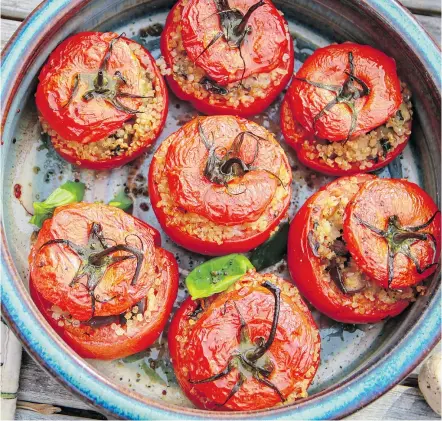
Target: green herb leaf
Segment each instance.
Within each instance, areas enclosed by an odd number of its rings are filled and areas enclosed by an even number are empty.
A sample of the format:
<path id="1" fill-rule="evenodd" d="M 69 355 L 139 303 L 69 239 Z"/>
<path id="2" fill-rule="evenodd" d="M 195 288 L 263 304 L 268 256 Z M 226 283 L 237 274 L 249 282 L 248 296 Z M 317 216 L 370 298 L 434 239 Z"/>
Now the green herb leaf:
<path id="1" fill-rule="evenodd" d="M 279 230 L 268 239 L 265 243 L 253 250 L 250 256 L 250 261 L 255 267 L 257 271 L 259 271 L 272 265 L 280 261 L 287 252 L 287 246 L 289 227 L 289 223 L 284 223 L 280 225 Z"/>
<path id="2" fill-rule="evenodd" d="M 65 205 L 82 201 L 84 196 L 85 185 L 83 183 L 68 181 L 56 189 L 55 189 L 45 201 L 41 202 L 33 202 L 34 214 L 29 222 L 40 228 L 45 220 L 52 217 L 55 208 Z"/>
<path id="3" fill-rule="evenodd" d="M 238 254 L 232 254 L 220 257 L 209 260 L 194 269 L 187 277 L 185 283 L 193 300 L 210 296 L 223 291 L 227 289 L 240 278 L 249 270 L 254 268 L 250 261 L 244 255 Z"/>
<path id="4" fill-rule="evenodd" d="M 131 207 L 133 203 L 130 197 L 128 197 L 124 191 L 125 190 L 121 190 L 109 203 L 109 205 L 112 206 L 119 208 L 125 211 L 126 211 Z"/>

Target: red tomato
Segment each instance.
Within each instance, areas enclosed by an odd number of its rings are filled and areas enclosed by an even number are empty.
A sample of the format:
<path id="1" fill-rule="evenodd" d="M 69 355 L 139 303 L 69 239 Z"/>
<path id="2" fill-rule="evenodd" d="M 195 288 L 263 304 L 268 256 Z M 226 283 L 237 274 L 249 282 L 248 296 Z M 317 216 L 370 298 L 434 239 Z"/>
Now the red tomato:
<path id="1" fill-rule="evenodd" d="M 170 326 L 168 340 L 173 367 L 179 383 L 187 397 L 199 408 L 217 410 L 257 410 L 272 407 L 283 402 L 289 403 L 307 396 L 307 389 L 313 379 L 319 364 L 320 336 L 311 314 L 296 289 L 287 282 L 273 275 L 250 272 L 228 290 L 198 303 L 188 298 L 177 311 Z"/>
<path id="2" fill-rule="evenodd" d="M 285 21 L 270 1 L 235 0 L 214 2 L 205 0 L 182 0 L 177 2 L 168 16 L 161 40 L 161 51 L 167 65 L 173 73 L 167 77 L 170 88 L 180 99 L 191 102 L 194 107 L 205 114 L 232 114 L 246 117 L 258 114 L 271 104 L 289 81 L 293 73 L 294 61 L 293 45 Z M 250 28 L 238 48 L 230 37 L 237 39 L 232 28 L 226 32 L 223 28 L 223 19 L 230 19 L 234 29 L 240 16 L 246 15 L 248 9 L 252 10 L 246 26 Z M 248 76 L 253 76 L 254 80 L 246 81 Z M 217 15 L 217 7 L 221 8 Z M 253 8 L 258 3 L 259 7 Z"/>
<path id="3" fill-rule="evenodd" d="M 365 164 L 366 160 L 351 162 L 348 169 L 344 169 L 339 167 L 336 162 L 328 163 L 321 158 L 310 154 L 311 149 L 316 149 L 316 146 L 321 143 L 316 137 L 308 133 L 294 118 L 290 104 L 291 92 L 293 89 L 291 86 L 282 103 L 281 108 L 281 118 L 280 123 L 282 132 L 287 143 L 296 151 L 298 159 L 302 164 L 316 171 L 333 176 L 341 176 L 357 174 L 357 173 L 377 170 L 386 166 L 395 159 L 404 149 L 407 144 L 410 135 L 406 134 L 406 140 L 402 143 L 384 153 L 383 156 L 377 156 L 377 161 L 371 161 L 372 166 L 361 169 L 361 165 Z M 411 120 L 406 123 L 406 129 L 409 133 L 411 129 Z"/>
<path id="4" fill-rule="evenodd" d="M 305 62 L 292 81 L 293 95 L 292 111 L 296 120 L 310 133 L 324 139 L 331 141 L 340 141 L 363 134 L 385 123 L 398 109 L 402 101 L 400 83 L 396 70 L 395 61 L 380 51 L 368 46 L 348 42 L 341 44 L 333 44 L 315 51 Z"/>
<path id="5" fill-rule="evenodd" d="M 139 351 L 154 342 L 161 332 L 167 320 L 177 293 L 178 281 L 178 269 L 174 258 L 170 253 L 160 248 L 160 237 L 158 232 L 143 222 L 116 208 L 99 204 L 78 203 L 57 208 L 52 219 L 45 221 L 29 256 L 31 292 L 34 300 L 47 320 L 56 330 L 80 355 L 91 358 L 110 359 L 123 357 Z M 130 312 L 137 306 L 142 318 Z M 128 320 L 123 316 L 128 313 L 132 317 Z M 147 314 L 140 306 L 146 308 Z"/>
<path id="6" fill-rule="evenodd" d="M 194 119 L 164 141 L 153 157 L 149 173 L 149 192 L 154 211 L 164 231 L 177 243 L 190 250 L 205 254 L 220 255 L 227 253 L 248 251 L 265 241 L 286 214 L 290 200 L 291 173 L 287 158 L 272 134 L 255 123 L 232 116 L 214 116 Z"/>
<path id="7" fill-rule="evenodd" d="M 240 0 L 221 1 L 205 0 L 190 0 L 184 7 L 182 14 L 182 38 L 184 46 L 191 60 L 204 70 L 211 79 L 218 83 L 223 85 L 240 80 L 256 73 L 271 72 L 282 60 L 283 54 L 287 51 L 290 40 L 287 36 L 286 23 L 282 16 L 270 1 Z M 230 25 L 237 20 L 243 23 L 245 30 L 247 24 L 252 29 L 245 36 L 241 34 L 237 35 L 230 26 L 231 31 L 226 30 L 223 25 Z M 244 36 L 240 50 L 234 46 Z M 249 20 L 243 20 L 249 11 Z M 208 46 L 214 40 L 213 46 Z"/>
<path id="8" fill-rule="evenodd" d="M 440 212 L 431 197 L 418 186 L 405 180 L 399 179 L 376 179 L 366 183 L 355 196 L 346 210 L 344 222 L 344 238 L 352 255 L 360 268 L 375 282 L 385 288 L 403 288 L 417 284 L 436 271 L 440 254 L 440 239 L 441 229 Z"/>
<path id="9" fill-rule="evenodd" d="M 323 187 L 305 202 L 291 223 L 288 242 L 288 264 L 292 279 L 303 295 L 321 312 L 333 319 L 346 323 L 375 323 L 389 316 L 394 316 L 402 312 L 414 298 L 414 294 L 410 288 L 401 292 L 383 289 L 370 279 L 361 274 L 346 244 L 342 239 L 343 217 L 346 205 L 366 182 L 377 179 L 373 176 L 360 174 L 353 176 L 340 178 Z M 349 289 L 344 293 L 343 286 Z"/>
<path id="10" fill-rule="evenodd" d="M 140 45 L 129 39 L 113 33 L 84 32 L 73 35 L 62 42 L 52 53 L 40 73 L 36 96 L 36 103 L 42 119 L 44 129 L 50 133 L 56 150 L 67 160 L 81 166 L 96 169 L 112 168 L 133 160 L 149 147 L 159 135 L 164 125 L 168 107 L 168 97 L 164 81 L 150 53 Z M 101 141 L 113 135 L 127 123 L 135 124 L 138 115 L 141 119 L 145 113 L 137 114 L 140 107 L 147 102 L 144 98 L 152 98 L 148 104 L 155 103 L 158 122 L 145 127 L 143 132 L 131 133 L 132 141 L 137 145 L 125 153 L 123 149 L 107 151 L 104 144 L 102 156 L 83 155 L 77 151 L 84 145 Z M 144 125 L 140 119 L 139 126 Z"/>

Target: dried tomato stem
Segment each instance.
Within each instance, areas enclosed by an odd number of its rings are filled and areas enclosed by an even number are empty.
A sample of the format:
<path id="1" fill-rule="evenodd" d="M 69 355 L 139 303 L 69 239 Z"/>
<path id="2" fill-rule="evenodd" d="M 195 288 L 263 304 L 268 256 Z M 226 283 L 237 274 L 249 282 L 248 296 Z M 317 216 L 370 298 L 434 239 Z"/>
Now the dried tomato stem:
<path id="1" fill-rule="evenodd" d="M 275 300 L 273 320 L 271 329 L 270 334 L 266 342 L 258 347 L 250 354 L 248 352 L 247 356 L 248 360 L 254 362 L 261 358 L 270 347 L 272 344 L 275 338 L 279 317 L 280 309 L 280 288 L 279 288 L 268 281 L 266 281 L 261 285 L 270 291 L 271 291 L 274 296 Z"/>
<path id="2" fill-rule="evenodd" d="M 404 227 L 401 224 L 397 215 L 393 215 L 388 218 L 387 227 L 383 230 L 376 227 L 364 221 L 360 217 L 355 216 L 358 223 L 364 226 L 387 241 L 387 261 L 388 287 L 390 287 L 394 276 L 394 259 L 397 254 L 402 254 L 410 259 L 414 264 L 418 273 L 421 274 L 432 267 L 436 266 L 438 262 L 435 262 L 437 246 L 437 242 L 433 234 L 429 232 L 417 232 L 427 227 L 432 223 L 436 216 L 441 211 L 437 210 L 430 219 L 421 225 Z M 433 258 L 431 263 L 422 268 L 419 263 L 417 257 L 411 252 L 411 246 L 419 241 L 425 241 L 429 243 L 433 251 Z"/>
<path id="3" fill-rule="evenodd" d="M 233 304 L 238 314 L 240 320 L 239 339 L 240 344 L 246 351 L 235 350 L 230 357 L 225 368 L 220 372 L 207 378 L 199 380 L 188 379 L 189 383 L 194 384 L 199 384 L 211 382 L 227 376 L 234 368 L 238 368 L 239 372 L 238 380 L 231 390 L 226 400 L 221 404 L 216 404 L 222 406 L 226 404 L 242 386 L 246 379 L 244 371 L 250 372 L 255 379 L 275 391 L 283 403 L 285 399 L 279 389 L 271 382 L 267 379 L 274 370 L 274 366 L 269 357 L 265 357 L 263 361 L 259 360 L 266 355 L 265 354 L 271 346 L 275 338 L 279 318 L 280 308 L 280 288 L 267 281 L 261 285 L 273 293 L 275 300 L 274 312 L 271 329 L 268 339 L 264 342 L 263 337 L 256 345 L 250 341 L 247 324 L 235 301 Z M 222 314 L 225 314 L 229 300 L 224 303 L 224 310 Z"/>
<path id="4" fill-rule="evenodd" d="M 238 24 L 234 30 L 236 35 L 240 35 L 243 34 L 246 29 L 246 26 L 250 17 L 251 17 L 252 13 L 260 7 L 264 5 L 266 3 L 262 0 L 260 0 L 249 8 L 239 24 Z"/>
<path id="5" fill-rule="evenodd" d="M 351 115 L 351 121 L 350 128 L 344 143 L 349 140 L 355 129 L 357 124 L 358 112 L 355 107 L 355 101 L 370 94 L 370 89 L 364 81 L 354 75 L 353 53 L 350 51 L 348 54 L 349 65 L 350 71 L 343 71 L 348 77 L 341 86 L 337 85 L 330 85 L 308 80 L 304 78 L 296 78 L 296 79 L 307 83 L 318 88 L 319 88 L 334 92 L 337 95 L 321 109 L 315 116 L 313 120 L 315 131 L 317 122 L 324 114 L 332 109 L 336 104 L 344 104 L 349 108 Z M 356 82 L 363 88 L 361 90 L 353 84 Z"/>
<path id="6" fill-rule="evenodd" d="M 80 246 L 66 239 L 56 239 L 50 240 L 42 245 L 39 250 L 47 246 L 55 244 L 64 244 L 76 254 L 80 260 L 80 265 L 74 277 L 69 284 L 70 288 L 76 285 L 81 278 L 86 277 L 86 287 L 91 297 L 92 318 L 95 310 L 95 301 L 104 303 L 117 298 L 115 297 L 105 300 L 101 300 L 94 293 L 95 289 L 102 280 L 109 267 L 125 260 L 136 258 L 137 261 L 135 271 L 131 281 L 131 285 L 135 285 L 138 279 L 141 269 L 144 256 L 142 250 L 127 244 L 117 244 L 111 247 L 108 246 L 102 232 L 102 226 L 98 223 L 93 222 L 89 233 L 88 244 L 85 246 Z M 126 252 L 132 254 L 121 256 L 110 256 L 116 252 Z"/>

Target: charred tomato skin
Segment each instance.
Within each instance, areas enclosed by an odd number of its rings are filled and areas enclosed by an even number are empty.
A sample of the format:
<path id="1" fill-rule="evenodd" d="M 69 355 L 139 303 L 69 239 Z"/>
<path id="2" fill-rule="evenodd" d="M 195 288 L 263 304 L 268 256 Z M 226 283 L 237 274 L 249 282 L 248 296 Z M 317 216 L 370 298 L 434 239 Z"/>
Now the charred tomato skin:
<path id="1" fill-rule="evenodd" d="M 49 127 L 67 142 L 71 141 L 80 144 L 92 143 L 104 139 L 122 127 L 124 123 L 135 115 L 116 108 L 101 98 L 95 98 L 89 101 L 69 99 L 70 95 L 74 92 L 75 76 L 81 73 L 91 76 L 98 72 L 101 63 L 106 51 L 97 50 L 98 46 L 109 43 L 116 38 L 129 47 L 138 46 L 136 54 L 131 51 L 128 58 L 120 52 L 112 64 L 112 54 L 109 62 L 113 72 L 118 66 L 126 66 L 133 82 L 138 84 L 138 77 L 134 75 L 133 60 L 137 61 L 141 70 L 154 73 L 154 88 L 163 101 L 158 127 L 149 136 L 140 139 L 145 143 L 132 152 L 101 159 L 83 158 L 78 155 L 74 148 L 64 145 L 54 144 L 56 151 L 66 160 L 80 167 L 97 170 L 105 170 L 121 166 L 137 158 L 151 146 L 160 134 L 166 121 L 169 100 L 165 81 L 148 50 L 131 39 L 112 33 L 90 32 L 81 32 L 66 39 L 54 50 L 40 72 L 36 95 L 36 102 L 39 112 Z M 121 98 L 126 106 L 135 109 L 141 104 L 139 99 Z M 125 93 L 140 95 L 139 89 L 134 85 Z M 124 73 L 124 68 L 117 69 Z"/>
<path id="2" fill-rule="evenodd" d="M 316 50 L 304 63 L 292 81 L 293 100 L 292 109 L 295 118 L 310 134 L 332 141 L 341 141 L 347 139 L 350 129 L 351 112 L 347 105 L 340 103 L 335 105 L 320 117 L 315 123 L 314 119 L 329 102 L 336 97 L 335 93 L 325 89 L 314 86 L 306 81 L 338 86 L 343 85 L 348 76 L 349 66 L 349 53 L 353 55 L 354 75 L 368 86 L 369 94 L 354 100 L 354 106 L 357 112 L 357 120 L 355 129 L 351 133 L 351 138 L 363 134 L 383 124 L 392 115 L 396 112 L 402 101 L 400 83 L 397 73 L 395 61 L 382 52 L 367 45 L 361 45 L 350 42 L 341 44 L 333 44 Z"/>
<path id="3" fill-rule="evenodd" d="M 285 292 L 288 282 L 268 274 L 262 275 L 252 271 L 237 282 L 242 285 L 206 299 L 201 317 L 192 321 L 191 316 L 198 307 L 198 303 L 189 297 L 185 300 L 174 315 L 168 332 L 168 344 L 172 362 L 178 382 L 186 395 L 194 405 L 202 409 L 221 410 L 252 410 L 268 408 L 280 404 L 281 400 L 275 391 L 250 377 L 241 387 L 245 390 L 240 390 L 222 406 L 218 404 L 224 401 L 235 383 L 238 370 L 234 369 L 229 375 L 212 382 L 195 384 L 191 382 L 215 374 L 209 363 L 216 361 L 215 366 L 222 369 L 227 362 L 231 352 L 238 348 L 239 341 L 240 316 L 244 319 L 251 342 L 256 343 L 259 337 L 268 339 L 274 311 L 274 299 L 270 292 L 261 286 L 265 279 L 281 289 L 281 310 L 275 339 L 265 355 L 269 355 L 274 368 L 269 378 L 280 389 L 286 403 L 292 403 L 308 387 L 316 372 L 320 361 L 320 339 L 319 332 L 310 312 L 297 291 L 290 296 Z M 295 340 L 290 339 L 289 333 L 293 331 L 298 326 Z M 206 339 L 201 342 L 203 335 L 207 335 Z M 284 380 L 278 377 L 283 373 Z"/>
<path id="4" fill-rule="evenodd" d="M 314 142 L 314 136 L 308 133 L 294 117 L 291 106 L 292 86 L 290 86 L 288 91 L 285 96 L 281 105 L 280 124 L 281 130 L 285 140 L 296 152 L 298 160 L 304 165 L 318 172 L 328 175 L 337 177 L 353 175 L 363 172 L 372 172 L 377 170 L 386 166 L 399 156 L 403 151 L 408 143 L 409 134 L 407 140 L 399 145 L 394 149 L 388 152 L 384 158 L 369 168 L 362 171 L 356 163 L 351 163 L 351 168 L 347 169 L 340 168 L 336 165 L 332 166 L 326 164 L 320 159 L 312 159 L 308 157 L 308 153 L 303 147 L 304 141 Z"/>
<path id="5" fill-rule="evenodd" d="M 415 184 L 403 179 L 376 179 L 364 184 L 347 207 L 344 218 L 344 238 L 354 259 L 363 272 L 382 287 L 387 288 L 400 289 L 418 284 L 436 271 L 440 255 L 441 223 L 440 212 L 433 200 L 428 194 Z M 423 241 L 416 239 L 410 247 L 411 252 L 416 258 L 421 268 L 433 265 L 419 274 L 411 259 L 400 253 L 396 254 L 392 263 L 393 269 L 392 278 L 389 283 L 388 256 L 388 244 L 386 239 L 371 230 L 359 221 L 367 223 L 380 230 L 386 230 L 389 224 L 388 219 L 393 216 L 397 216 L 400 226 L 405 227 L 415 227 L 424 224 L 434 218 L 430 224 L 415 233 L 420 234 L 427 233 L 433 237 Z M 432 247 L 433 238 L 436 243 Z"/>
<path id="6" fill-rule="evenodd" d="M 181 100 L 191 103 L 195 109 L 206 115 L 225 115 L 229 114 L 244 117 L 250 117 L 260 113 L 267 109 L 273 101 L 274 101 L 289 82 L 292 76 L 294 68 L 294 51 L 292 39 L 290 39 L 285 53 L 289 55 L 287 69 L 287 73 L 281 80 L 278 86 L 267 89 L 266 94 L 264 98 L 255 98 L 254 102 L 248 105 L 241 104 L 237 107 L 233 107 L 227 104 L 219 104 L 221 103 L 211 104 L 206 98 L 200 98 L 184 91 L 178 82 L 174 79 L 173 75 L 169 75 L 165 76 L 168 84 L 173 93 Z M 172 50 L 168 47 L 168 37 L 170 33 L 176 31 L 177 24 L 173 17 L 175 9 L 182 8 L 182 1 L 178 1 L 171 10 L 167 17 L 165 26 L 161 36 L 160 45 L 161 52 L 168 66 L 173 62 L 171 54 Z"/>
<path id="7" fill-rule="evenodd" d="M 170 155 L 171 146 L 166 143 L 173 137 L 171 145 L 176 143 L 178 131 L 165 140 L 155 154 L 151 162 L 148 175 L 148 187 L 153 210 L 164 232 L 177 244 L 189 250 L 206 255 L 221 255 L 231 253 L 237 253 L 250 251 L 268 239 L 272 233 L 286 215 L 290 203 L 291 191 L 283 198 L 282 207 L 279 212 L 264 230 L 243 236 L 224 239 L 222 243 L 192 235 L 182 229 L 177 225 L 170 225 L 171 216 L 166 213 L 163 206 L 158 206 L 161 201 L 160 187 L 157 179 L 162 180 L 166 175 L 164 170 L 165 166 L 158 157 L 161 148 L 167 147 L 167 156 Z M 201 117 L 202 122 L 211 120 L 208 124 L 216 127 L 226 123 L 226 133 L 231 120 L 244 130 L 257 128 L 263 130 L 260 126 L 246 120 L 231 116 Z M 190 122 L 180 130 L 184 130 L 185 136 L 182 140 L 188 141 L 192 138 L 199 139 L 200 135 L 195 120 Z M 291 176 L 290 166 L 286 157 L 282 150 L 278 152 L 282 166 L 288 171 L 290 181 L 285 188 L 290 190 Z M 215 222 L 219 226 L 224 226 L 234 225 L 228 216 L 219 216 L 220 222 Z M 202 169 L 195 177 L 207 183 Z M 270 205 L 266 203 L 260 213 L 269 212 Z M 252 212 L 248 208 L 244 215 L 248 215 Z M 194 210 L 199 216 L 203 211 Z M 193 162 L 193 166 L 202 166 Z M 276 181 L 272 175 L 267 175 Z M 203 164 L 207 158 L 203 157 Z"/>
<path id="8" fill-rule="evenodd" d="M 172 254 L 161 248 L 159 233 L 150 226 L 119 209 L 97 204 L 79 203 L 57 208 L 53 218 L 45 221 L 29 256 L 30 268 L 30 292 L 35 303 L 47 321 L 62 338 L 80 355 L 87 358 L 111 359 L 122 358 L 142 350 L 153 343 L 161 333 L 167 321 L 177 294 L 179 277 L 177 264 Z M 147 266 L 142 266 L 137 284 L 129 286 L 132 278 L 134 264 L 125 261 L 109 266 L 101 282 L 108 287 L 100 293 L 105 294 L 109 291 L 123 291 L 124 296 L 116 302 L 110 301 L 106 303 L 97 302 L 95 311 L 91 311 L 91 300 L 87 295 L 70 293 L 68 284 L 71 280 L 72 268 L 78 267 L 78 257 L 64 245 L 53 244 L 42 247 L 46 242 L 64 235 L 70 231 L 69 240 L 80 245 L 86 241 L 91 215 L 95 222 L 101 224 L 106 240 L 110 242 L 110 235 L 114 235 L 114 239 L 121 242 L 128 231 L 136 242 L 135 234 L 143 243 L 144 260 Z M 92 328 L 88 323 L 92 316 L 103 317 L 124 314 L 140 301 L 145 300 L 150 288 L 154 288 L 157 305 L 150 309 L 149 319 L 134 320 L 130 328 L 122 335 L 118 335 L 110 324 Z M 53 316 L 53 306 L 58 307 L 61 311 L 75 314 L 76 324 L 67 322 L 59 324 L 62 318 L 56 320 Z M 54 261 L 58 263 L 41 273 L 49 261 Z M 58 216 L 58 222 L 54 224 L 52 220 Z M 74 238 L 72 234 L 72 228 L 76 228 Z"/>
<path id="9" fill-rule="evenodd" d="M 361 314 L 347 302 L 348 296 L 332 285 L 333 281 L 325 278 L 321 269 L 322 264 L 320 258 L 315 256 L 308 238 L 309 234 L 313 227 L 312 218 L 316 203 L 321 196 L 328 195 L 328 189 L 335 187 L 351 178 L 355 179 L 361 186 L 366 182 L 373 180 L 376 176 L 365 174 L 358 174 L 353 176 L 340 178 L 324 186 L 307 200 L 295 216 L 291 223 L 289 232 L 287 258 L 289 270 L 293 281 L 303 296 L 316 308 L 322 313 L 335 320 L 345 323 L 376 323 L 388 317 L 394 317 L 403 311 L 409 304 L 409 300 L 401 300 L 394 303 L 383 305 L 367 300 L 364 306 L 365 313 Z"/>

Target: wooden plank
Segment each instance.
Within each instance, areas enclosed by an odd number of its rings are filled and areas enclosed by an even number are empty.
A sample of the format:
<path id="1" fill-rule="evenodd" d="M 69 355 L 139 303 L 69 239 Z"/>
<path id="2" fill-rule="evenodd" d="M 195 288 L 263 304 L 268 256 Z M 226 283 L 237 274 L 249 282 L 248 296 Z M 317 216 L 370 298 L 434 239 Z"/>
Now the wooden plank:
<path id="1" fill-rule="evenodd" d="M 347 418 L 351 420 L 397 419 L 436 420 L 437 416 L 426 403 L 418 388 L 399 385 L 383 396 L 365 408 Z M 18 396 L 19 400 L 47 403 L 56 406 L 84 409 L 92 409 L 87 405 L 62 387 L 42 370 L 25 352 L 23 358 L 20 386 Z M 42 418 L 17 418 L 20 419 L 40 419 Z M 29 417 L 32 415 L 29 411 L 26 411 Z"/>
<path id="2" fill-rule="evenodd" d="M 401 3 L 408 8 L 414 13 L 428 15 L 441 15 L 441 4 L 440 0 L 400 0 Z"/>
<path id="3" fill-rule="evenodd" d="M 418 21 L 426 30 L 439 46 L 441 45 L 441 16 L 434 16 L 414 15 Z"/>
<path id="4" fill-rule="evenodd" d="M 51 405 L 91 410 L 91 407 L 75 396 L 56 381 L 37 365 L 27 353 L 23 350 L 18 396 L 18 400 L 51 404 Z"/>
<path id="5" fill-rule="evenodd" d="M 1 17 L 11 18 L 19 20 L 23 20 L 40 4 L 41 0 L 3 0 L 1 7 Z"/>
<path id="6" fill-rule="evenodd" d="M 3 0 L 1 7 L 1 13 L 2 17 L 23 20 L 40 4 L 40 0 Z M 441 15 L 441 2 L 438 0 L 401 0 L 401 3 L 415 13 L 426 15 Z"/>
<path id="7" fill-rule="evenodd" d="M 399 385 L 366 407 L 345 419 L 352 420 L 438 420 L 440 418 L 427 404 L 423 396 L 417 388 L 404 386 Z"/>
<path id="8" fill-rule="evenodd" d="M 23 409 L 17 409 L 15 415 L 15 420 L 58 420 L 68 420 L 66 421 L 80 420 L 84 421 L 91 420 L 90 418 L 86 418 L 66 415 L 62 414 L 54 414 L 48 415 L 35 412 Z"/>
<path id="9" fill-rule="evenodd" d="M 17 29 L 20 26 L 21 22 L 2 18 L 0 24 L 1 28 L 0 43 L 0 51 L 4 47 L 13 34 Z"/>

